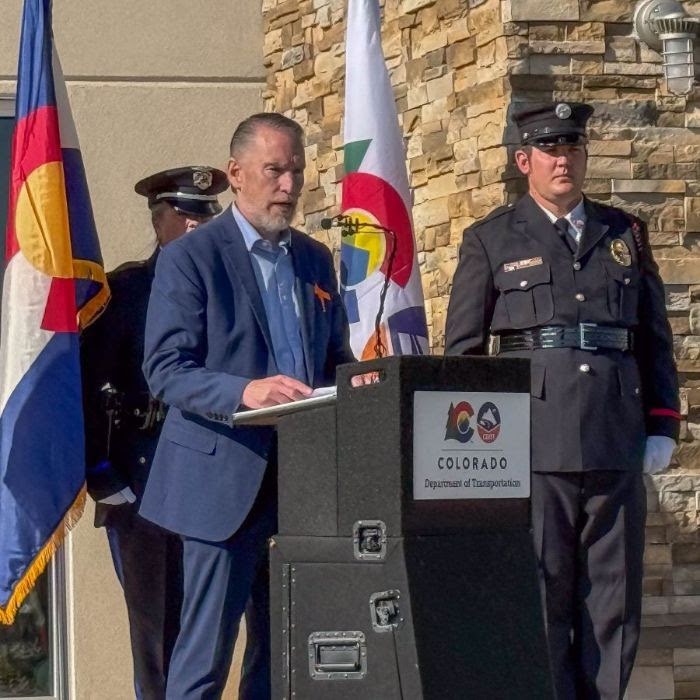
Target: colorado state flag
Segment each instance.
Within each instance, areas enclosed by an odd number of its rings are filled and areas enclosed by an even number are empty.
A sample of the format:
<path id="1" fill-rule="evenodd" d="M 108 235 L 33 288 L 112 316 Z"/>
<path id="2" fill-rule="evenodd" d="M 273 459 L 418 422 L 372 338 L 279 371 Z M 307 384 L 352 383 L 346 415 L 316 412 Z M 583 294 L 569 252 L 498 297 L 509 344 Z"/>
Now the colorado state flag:
<path id="1" fill-rule="evenodd" d="M 85 501 L 83 427 L 78 332 L 103 309 L 109 298 L 80 152 L 58 59 L 53 48 L 50 0 L 25 0 L 20 43 L 15 130 L 13 139 L 0 336 L 0 622 L 11 624 L 21 603 L 70 528 L 80 516 Z"/>

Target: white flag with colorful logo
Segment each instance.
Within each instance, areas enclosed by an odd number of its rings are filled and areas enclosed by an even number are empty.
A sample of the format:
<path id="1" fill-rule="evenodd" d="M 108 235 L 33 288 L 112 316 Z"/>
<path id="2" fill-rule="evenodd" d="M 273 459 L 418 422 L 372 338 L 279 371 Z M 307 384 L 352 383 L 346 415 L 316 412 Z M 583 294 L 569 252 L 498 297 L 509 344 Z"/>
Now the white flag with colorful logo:
<path id="1" fill-rule="evenodd" d="M 352 349 L 357 359 L 371 359 L 380 354 L 422 354 L 428 351 L 427 326 L 411 216 L 411 196 L 407 177 L 404 146 L 399 127 L 393 94 L 381 44 L 379 4 L 377 0 L 349 0 L 346 30 L 346 71 L 344 149 L 345 176 L 342 182 L 342 212 L 356 224 L 346 229 L 341 246 L 341 289 L 350 324 Z M 388 278 L 380 321 L 377 321 L 383 289 Z"/>

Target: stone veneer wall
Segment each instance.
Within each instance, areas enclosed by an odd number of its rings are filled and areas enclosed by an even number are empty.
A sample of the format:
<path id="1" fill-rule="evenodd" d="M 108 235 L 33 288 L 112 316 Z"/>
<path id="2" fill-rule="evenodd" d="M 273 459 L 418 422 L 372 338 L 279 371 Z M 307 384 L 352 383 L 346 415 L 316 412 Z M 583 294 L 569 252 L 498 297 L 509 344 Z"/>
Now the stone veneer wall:
<path id="1" fill-rule="evenodd" d="M 463 229 L 496 206 L 517 199 L 524 185 L 512 166 L 514 135 L 507 118 L 513 103 L 557 99 L 590 101 L 597 110 L 591 121 L 587 194 L 635 213 L 648 222 L 655 255 L 665 280 L 682 386 L 682 439 L 671 471 L 648 481 L 649 490 L 643 637 L 630 698 L 700 698 L 700 538 L 698 534 L 700 473 L 700 177 L 700 91 L 683 98 L 670 95 L 665 88 L 659 56 L 632 38 L 633 0 L 384 0 L 383 5 L 383 43 L 407 148 L 407 164 L 414 193 L 413 214 L 433 351 L 443 352 L 446 305 Z M 337 249 L 337 240 L 319 229 L 320 217 L 339 212 L 342 154 L 345 0 L 263 0 L 265 65 L 267 69 L 266 109 L 284 112 L 301 122 L 308 133 L 306 186 L 299 219 L 307 231 Z M 700 15 L 700 3 L 687 3 L 688 12 Z"/>

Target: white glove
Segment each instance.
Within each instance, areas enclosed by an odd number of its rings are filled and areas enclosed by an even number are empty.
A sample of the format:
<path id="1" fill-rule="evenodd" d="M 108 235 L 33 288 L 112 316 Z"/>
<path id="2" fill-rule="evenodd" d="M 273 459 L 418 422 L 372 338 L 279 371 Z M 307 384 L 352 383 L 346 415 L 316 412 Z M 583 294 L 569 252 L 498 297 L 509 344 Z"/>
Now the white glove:
<path id="1" fill-rule="evenodd" d="M 127 487 L 118 492 L 99 500 L 98 503 L 109 505 L 122 505 L 126 503 L 133 503 L 136 501 L 136 497 L 131 488 L 127 486 Z"/>
<path id="2" fill-rule="evenodd" d="M 655 474 L 664 470 L 669 466 L 673 452 L 676 446 L 676 442 L 670 437 L 653 435 L 647 437 L 645 451 L 643 461 L 643 472 L 649 474 Z"/>

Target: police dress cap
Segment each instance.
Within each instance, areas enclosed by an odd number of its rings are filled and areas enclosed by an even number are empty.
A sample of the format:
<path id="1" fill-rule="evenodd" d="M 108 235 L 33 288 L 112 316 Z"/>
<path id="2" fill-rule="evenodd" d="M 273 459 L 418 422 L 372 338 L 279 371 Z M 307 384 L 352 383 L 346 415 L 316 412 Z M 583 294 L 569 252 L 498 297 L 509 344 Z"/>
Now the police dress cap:
<path id="1" fill-rule="evenodd" d="M 166 202 L 182 213 L 207 216 L 218 214 L 222 208 L 216 196 L 228 188 L 227 176 L 223 171 L 207 166 L 185 166 L 159 172 L 140 180 L 135 186 L 135 191 L 139 194 L 147 197 L 149 208 L 162 201 Z"/>
<path id="2" fill-rule="evenodd" d="M 586 143 L 586 124 L 594 110 L 589 104 L 570 102 L 559 102 L 538 106 L 528 105 L 515 113 L 512 118 L 519 130 L 522 145 L 554 145 L 563 144 L 574 145 Z"/>

